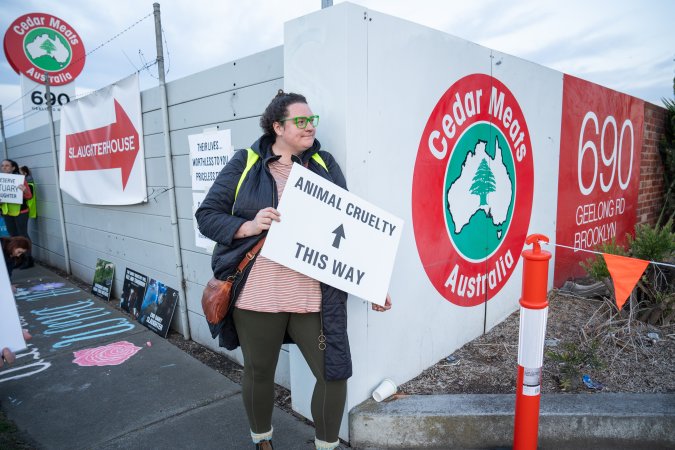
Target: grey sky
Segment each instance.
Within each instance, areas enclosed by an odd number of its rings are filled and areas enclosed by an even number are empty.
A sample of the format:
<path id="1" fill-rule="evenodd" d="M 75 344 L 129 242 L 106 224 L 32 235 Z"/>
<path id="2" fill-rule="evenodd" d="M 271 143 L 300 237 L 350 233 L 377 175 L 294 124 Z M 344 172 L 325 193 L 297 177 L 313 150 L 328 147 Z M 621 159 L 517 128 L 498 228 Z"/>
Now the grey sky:
<path id="1" fill-rule="evenodd" d="M 675 0 L 647 0 L 640 2 L 625 0 L 557 0 L 475 0 L 470 2 L 453 0 L 354 0 L 364 7 L 419 23 L 506 53 L 555 69 L 661 105 L 662 97 L 672 98 L 675 54 Z M 168 52 L 167 64 L 169 81 L 282 44 L 284 22 L 320 9 L 322 0 L 218 0 L 165 0 L 161 2 L 162 20 Z M 151 15 L 126 32 L 89 55 L 82 74 L 76 81 L 77 89 L 98 89 L 134 72 L 155 57 L 154 26 L 152 15 L 152 1 L 126 0 L 107 1 L 97 0 L 42 1 L 34 0 L 1 0 L 0 29 L 3 35 L 12 21 L 21 15 L 32 12 L 50 13 L 66 21 L 82 36 L 86 51 L 90 52 L 146 15 Z M 19 77 L 9 66 L 3 53 L 0 57 L 0 99 L 6 121 L 21 115 Z M 157 85 L 156 67 L 141 72 L 141 89 Z M 5 131 L 10 135 L 23 130 L 18 123 Z"/>

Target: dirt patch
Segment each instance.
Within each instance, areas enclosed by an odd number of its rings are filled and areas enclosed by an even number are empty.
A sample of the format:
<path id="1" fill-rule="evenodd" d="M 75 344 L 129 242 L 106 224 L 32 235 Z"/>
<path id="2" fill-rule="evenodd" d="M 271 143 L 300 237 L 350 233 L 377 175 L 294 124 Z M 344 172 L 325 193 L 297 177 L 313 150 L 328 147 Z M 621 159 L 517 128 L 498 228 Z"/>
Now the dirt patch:
<path id="1" fill-rule="evenodd" d="M 609 322 L 613 306 L 606 300 L 580 298 L 553 291 L 549 296 L 549 305 L 544 362 L 542 377 L 542 393 L 572 392 L 576 393 L 611 392 L 645 393 L 650 392 L 675 392 L 675 326 L 656 327 L 632 320 L 629 326 L 620 316 Z M 485 334 L 466 344 L 448 357 L 443 359 L 400 388 L 403 394 L 515 393 L 516 383 L 519 324 L 519 312 L 517 311 Z M 591 389 L 583 383 L 582 376 L 587 374 L 593 382 L 602 384 L 602 389 Z"/>

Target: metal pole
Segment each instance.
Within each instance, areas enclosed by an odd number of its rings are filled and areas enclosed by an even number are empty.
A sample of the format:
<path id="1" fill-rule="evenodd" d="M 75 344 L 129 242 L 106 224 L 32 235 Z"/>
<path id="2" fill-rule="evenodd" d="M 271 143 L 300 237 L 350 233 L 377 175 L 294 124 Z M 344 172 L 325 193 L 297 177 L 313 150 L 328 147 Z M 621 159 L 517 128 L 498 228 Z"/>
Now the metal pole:
<path id="1" fill-rule="evenodd" d="M 63 204 L 60 186 L 59 175 L 59 163 L 57 155 L 57 147 L 55 135 L 55 131 L 53 118 L 52 105 L 50 101 L 50 92 L 49 77 L 47 72 L 44 73 L 45 79 L 47 107 L 49 122 L 49 126 L 51 137 L 52 156 L 54 169 L 57 198 L 59 209 L 60 226 L 63 239 L 63 243 L 66 273 L 70 276 L 71 270 L 69 252 L 65 223 Z"/>
<path id="2" fill-rule="evenodd" d="M 187 312 L 187 300 L 185 287 L 186 283 L 184 277 L 179 230 L 178 226 L 173 169 L 172 152 L 170 138 L 169 118 L 165 79 L 160 11 L 160 3 L 153 3 L 154 14 L 158 69 L 159 83 L 159 87 L 161 99 L 166 168 L 168 183 L 167 189 L 170 201 L 171 224 L 176 265 L 176 273 L 179 283 L 180 302 L 179 303 L 180 319 L 183 330 L 183 335 L 185 340 L 190 340 L 190 333 L 189 322 Z"/>
<path id="3" fill-rule="evenodd" d="M 322 9 L 333 6 L 333 1 L 331 0 L 322 0 Z"/>
<path id="4" fill-rule="evenodd" d="M 4 123 L 2 107 L 2 105 L 0 105 L 0 133 L 2 138 L 3 144 L 4 159 L 8 159 L 8 153 L 5 134 Z"/>

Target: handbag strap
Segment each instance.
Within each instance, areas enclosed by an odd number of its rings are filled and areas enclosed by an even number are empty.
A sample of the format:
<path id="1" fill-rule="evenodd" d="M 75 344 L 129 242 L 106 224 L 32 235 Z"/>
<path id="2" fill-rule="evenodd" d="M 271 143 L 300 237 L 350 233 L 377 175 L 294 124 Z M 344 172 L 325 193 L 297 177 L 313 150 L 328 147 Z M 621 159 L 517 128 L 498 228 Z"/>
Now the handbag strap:
<path id="1" fill-rule="evenodd" d="M 248 251 L 240 263 L 237 269 L 237 273 L 241 273 L 247 266 L 256 256 L 259 252 L 263 245 L 266 238 L 261 238 L 252 249 Z"/>

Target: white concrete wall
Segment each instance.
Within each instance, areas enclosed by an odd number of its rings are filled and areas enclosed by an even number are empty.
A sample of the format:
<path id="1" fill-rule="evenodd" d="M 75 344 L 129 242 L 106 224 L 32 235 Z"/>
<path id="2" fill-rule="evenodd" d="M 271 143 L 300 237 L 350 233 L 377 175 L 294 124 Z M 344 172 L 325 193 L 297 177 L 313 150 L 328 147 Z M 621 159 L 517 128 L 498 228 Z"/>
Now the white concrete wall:
<path id="1" fill-rule="evenodd" d="M 421 135 L 432 110 L 445 91 L 456 81 L 467 75 L 478 73 L 497 76 L 517 98 L 527 119 L 535 155 L 535 189 L 532 211 L 550 210 L 551 214 L 532 214 L 529 231 L 553 235 L 556 206 L 562 74 L 410 22 L 388 16 L 351 4 L 344 3 L 286 23 L 284 44 L 285 90 L 304 92 L 314 112 L 321 115 L 322 121 L 317 133 L 323 147 L 334 154 L 345 173 L 350 191 L 404 219 L 405 224 L 390 287 L 394 307 L 385 314 L 373 312 L 365 302 L 351 296 L 349 300 L 349 331 L 355 375 L 349 380 L 347 411 L 368 397 L 372 390 L 383 378 L 388 377 L 401 384 L 498 323 L 517 308 L 521 289 L 521 264 L 501 291 L 488 302 L 472 307 L 457 306 L 443 298 L 429 281 L 418 255 L 412 223 L 412 178 Z M 291 381 L 294 409 L 306 416 L 310 415 L 312 376 L 299 351 L 291 347 Z M 346 414 L 340 436 L 347 437 Z"/>

